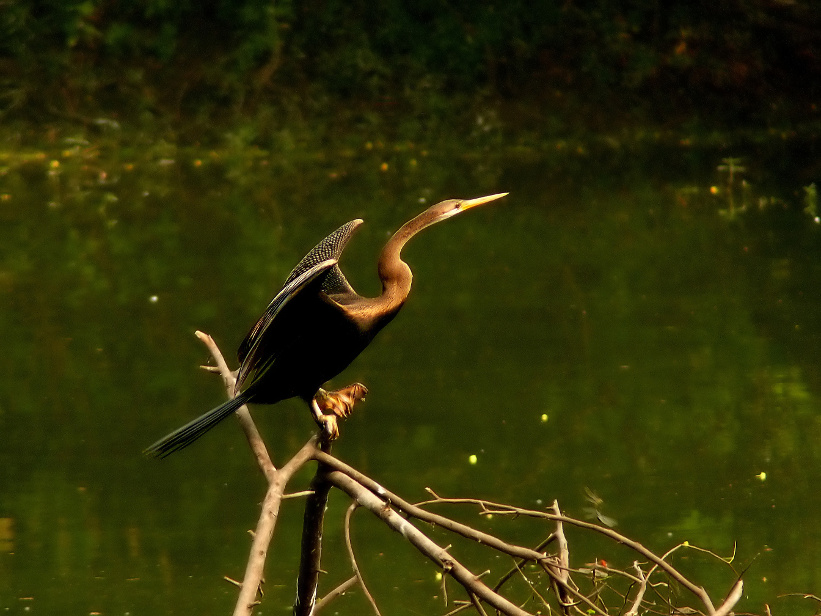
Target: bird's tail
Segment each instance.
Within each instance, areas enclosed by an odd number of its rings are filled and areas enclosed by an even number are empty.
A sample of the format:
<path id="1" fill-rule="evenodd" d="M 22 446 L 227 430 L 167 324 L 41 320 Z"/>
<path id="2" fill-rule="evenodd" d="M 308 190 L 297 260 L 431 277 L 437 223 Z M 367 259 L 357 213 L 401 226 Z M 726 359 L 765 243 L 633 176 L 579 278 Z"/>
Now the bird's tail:
<path id="1" fill-rule="evenodd" d="M 189 445 L 199 438 L 221 421 L 239 409 L 246 401 L 246 397 L 241 394 L 234 398 L 200 416 L 159 440 L 144 450 L 144 454 L 152 457 L 163 458 Z"/>

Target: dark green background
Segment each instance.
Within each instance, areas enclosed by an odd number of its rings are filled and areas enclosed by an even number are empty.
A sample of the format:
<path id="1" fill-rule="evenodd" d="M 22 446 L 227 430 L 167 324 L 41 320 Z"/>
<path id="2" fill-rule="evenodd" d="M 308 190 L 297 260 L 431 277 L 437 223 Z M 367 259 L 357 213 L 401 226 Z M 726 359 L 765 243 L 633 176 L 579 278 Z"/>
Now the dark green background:
<path id="1" fill-rule="evenodd" d="M 374 261 L 383 243 L 403 222 L 436 200 L 511 191 L 504 201 L 428 229 L 403 252 L 415 273 L 413 294 L 402 313 L 334 384 L 363 380 L 371 395 L 344 426 L 336 454 L 410 500 L 425 499 L 425 486 L 449 496 L 477 496 L 537 508 L 557 499 L 568 514 L 584 517 L 586 488 L 598 493 L 619 530 L 660 552 L 686 540 L 728 556 L 736 545 L 735 569 L 748 567 L 742 611 L 811 614 L 818 604 L 783 595 L 819 590 L 821 328 L 818 205 L 807 190 L 821 175 L 818 152 L 819 12 L 815 2 L 629 3 L 603 1 L 548 3 L 380 3 L 147 2 L 140 4 L 89 1 L 0 3 L 0 608 L 11 614 L 225 614 L 237 593 L 221 576 L 241 577 L 264 486 L 238 430 L 229 421 L 188 450 L 160 463 L 139 455 L 156 438 L 219 403 L 225 395 L 217 379 L 196 367 L 210 359 L 193 330 L 209 332 L 229 357 L 297 261 L 324 235 L 354 217 L 367 221 L 347 249 L 342 267 L 362 294 L 379 293 Z M 434 569 L 360 511 L 353 530 L 363 572 L 386 614 L 444 613 Z M 263 614 L 287 612 L 294 586 L 302 503 L 286 502 L 269 562 Z M 302 445 L 314 427 L 302 403 L 290 401 L 253 411 L 278 464 Z M 340 533 L 344 499 L 335 494 L 328 514 L 323 591 L 349 576 Z M 733 571 L 692 551 L 677 554 L 674 562 L 720 599 L 733 582 Z M 634 556 L 570 530 L 571 564 L 581 566 L 597 557 L 627 569 Z M 494 519 L 491 528 L 510 540 L 535 545 L 550 531 L 542 523 Z M 508 562 L 473 560 L 474 548 L 456 546 L 477 570 L 507 571 Z M 331 609 L 358 615 L 368 606 L 355 590 Z M 725 169 L 731 156 L 743 169 L 730 181 Z M 311 475 L 307 470 L 292 487 L 302 489 Z"/>
<path id="2" fill-rule="evenodd" d="M 342 262 L 355 287 L 376 294 L 375 256 L 390 232 L 432 200 L 510 190 L 507 200 L 430 229 L 410 243 L 404 254 L 415 271 L 414 292 L 402 314 L 336 382 L 364 381 L 371 388 L 369 399 L 345 425 L 335 453 L 409 499 L 423 499 L 426 486 L 444 495 L 477 496 L 539 508 L 557 498 L 568 513 L 584 517 L 585 487 L 597 492 L 620 530 L 661 552 L 684 539 L 728 556 L 737 544 L 736 567 L 750 566 L 743 609 L 761 611 L 764 601 L 784 607 L 783 593 L 818 589 L 819 371 L 819 226 L 803 210 L 803 192 L 787 161 L 762 147 L 746 151 L 748 188 L 734 187 L 749 208 L 729 221 L 720 152 L 673 149 L 620 157 L 605 149 L 551 160 L 510 154 L 485 161 L 420 155 L 409 143 L 398 149 L 363 141 L 358 157 L 276 171 L 277 152 L 231 160 L 216 152 L 147 150 L 130 158 L 83 144 L 32 158 L 4 173 L 2 275 L 3 284 L 0 517 L 12 519 L 0 559 L 0 604 L 11 613 L 226 613 L 236 592 L 220 576 L 240 577 L 264 486 L 237 428 L 229 421 L 187 451 L 161 462 L 145 459 L 139 451 L 163 433 L 218 403 L 224 394 L 217 379 L 196 369 L 209 358 L 192 333 L 197 328 L 213 334 L 229 356 L 295 262 L 325 233 L 355 216 L 367 219 Z M 433 569 L 362 515 L 354 528 L 365 574 L 384 608 L 391 613 L 440 612 Z M 287 502 L 271 555 L 264 613 L 280 612 L 292 599 L 300 516 L 300 503 Z M 254 412 L 279 463 L 306 439 L 314 426 L 301 402 L 290 401 Z M 349 575 L 339 537 L 343 499 L 336 498 L 328 516 L 325 589 Z M 600 558 L 628 567 L 632 557 L 571 531 L 574 565 Z M 676 561 L 721 597 L 732 581 L 728 570 L 686 557 Z M 493 527 L 507 537 L 535 545 L 549 530 L 497 521 Z M 360 614 L 362 596 L 355 592 L 333 609 Z"/>

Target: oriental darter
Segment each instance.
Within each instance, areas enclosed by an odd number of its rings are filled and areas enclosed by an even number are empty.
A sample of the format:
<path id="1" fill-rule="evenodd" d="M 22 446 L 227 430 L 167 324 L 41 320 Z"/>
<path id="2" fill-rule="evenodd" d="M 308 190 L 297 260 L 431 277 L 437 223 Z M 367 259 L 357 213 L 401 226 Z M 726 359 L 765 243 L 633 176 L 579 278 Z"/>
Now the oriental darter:
<path id="1" fill-rule="evenodd" d="M 378 260 L 378 275 L 382 282 L 382 294 L 374 298 L 362 297 L 356 293 L 338 267 L 339 258 L 351 235 L 363 221 L 356 219 L 342 226 L 323 240 L 305 256 L 289 275 L 283 287 L 245 338 L 238 349 L 239 368 L 235 388 L 235 397 L 164 437 L 146 449 L 144 453 L 156 457 L 164 457 L 187 446 L 246 403 L 272 404 L 293 397 L 299 397 L 307 403 L 326 440 L 334 440 L 338 435 L 337 418 L 348 417 L 356 401 L 363 400 L 367 390 L 359 383 L 328 393 L 321 386 L 347 367 L 401 309 L 411 290 L 412 273 L 408 265 L 401 260 L 400 253 L 406 242 L 423 229 L 470 209 L 503 198 L 507 192 L 468 200 L 446 200 L 429 208 L 402 226 L 385 245 Z"/>

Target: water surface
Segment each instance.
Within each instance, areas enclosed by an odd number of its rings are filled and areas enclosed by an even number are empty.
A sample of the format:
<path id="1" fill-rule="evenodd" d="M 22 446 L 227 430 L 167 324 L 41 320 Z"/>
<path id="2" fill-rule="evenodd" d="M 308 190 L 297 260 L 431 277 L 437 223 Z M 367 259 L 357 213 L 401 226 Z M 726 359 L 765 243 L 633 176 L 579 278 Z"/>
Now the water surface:
<path id="1" fill-rule="evenodd" d="M 343 428 L 335 453 L 411 501 L 425 499 L 425 486 L 449 496 L 478 496 L 538 509 L 557 499 L 568 514 L 584 517 L 586 488 L 603 498 L 602 512 L 618 522 L 617 529 L 661 552 L 685 540 L 727 556 L 734 551 L 738 571 L 749 565 L 743 611 L 761 611 L 764 605 L 812 613 L 813 606 L 777 596 L 821 589 L 820 403 L 821 227 L 806 213 L 803 188 L 813 179 L 812 148 L 786 148 L 781 142 L 731 150 L 684 147 L 543 154 L 515 152 L 489 157 L 439 157 L 404 144 L 389 147 L 364 141 L 358 149 L 295 162 L 263 150 L 238 156 L 163 146 L 148 151 L 109 149 L 89 141 L 67 142 L 8 162 L 0 178 L 0 289 L 2 293 L 0 374 L 0 607 L 8 613 L 223 614 L 231 610 L 236 592 L 221 576 L 240 578 L 264 486 L 237 428 L 229 420 L 186 451 L 158 463 L 139 454 L 153 440 L 220 402 L 224 394 L 218 380 L 196 368 L 210 359 L 192 333 L 198 328 L 213 335 L 229 358 L 295 263 L 323 236 L 353 217 L 367 221 L 347 249 L 342 267 L 362 294 L 379 293 L 374 261 L 383 243 L 403 222 L 436 200 L 511 191 L 507 200 L 428 229 L 403 252 L 415 275 L 412 296 L 402 313 L 334 384 L 364 381 L 372 393 Z M 355 533 L 363 571 L 386 614 L 444 613 L 434 569 L 360 511 Z M 284 613 L 292 601 L 302 505 L 286 502 L 269 564 L 263 613 Z M 314 426 L 300 401 L 255 409 L 259 425 L 279 464 L 308 438 Z M 345 499 L 336 495 L 328 516 L 324 590 L 349 577 L 340 539 Z M 598 556 L 627 568 L 634 558 L 571 531 L 571 561 L 578 567 Z M 721 597 L 733 581 L 728 570 L 686 554 L 675 561 Z M 492 527 L 509 538 L 535 545 L 551 529 L 495 521 Z M 727 156 L 740 156 L 746 169 L 730 187 L 718 167 Z M 362 614 L 362 595 L 355 591 L 332 608 L 338 614 Z M 302 489 L 311 475 L 307 470 L 293 488 Z"/>

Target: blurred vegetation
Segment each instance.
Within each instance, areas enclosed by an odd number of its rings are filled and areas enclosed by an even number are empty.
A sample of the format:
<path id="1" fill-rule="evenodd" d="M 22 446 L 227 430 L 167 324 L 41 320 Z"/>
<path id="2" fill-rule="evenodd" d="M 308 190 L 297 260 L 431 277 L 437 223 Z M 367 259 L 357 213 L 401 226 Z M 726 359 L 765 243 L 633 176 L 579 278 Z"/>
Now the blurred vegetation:
<path id="1" fill-rule="evenodd" d="M 244 559 L 247 505 L 236 493 L 257 494 L 241 455 L 227 458 L 218 438 L 179 465 L 179 476 L 197 476 L 204 456 L 221 475 L 209 485 L 169 482 L 166 468 L 143 465 L 139 448 L 222 393 L 191 374 L 205 355 L 180 333 L 202 328 L 234 344 L 317 233 L 359 214 L 369 221 L 347 256 L 353 281 L 375 284 L 372 259 L 387 236 L 422 200 L 515 188 L 503 224 L 468 227 L 453 246 L 442 232 L 427 264 L 423 245 L 410 255 L 423 274 L 403 326 L 387 331 L 358 367 L 357 378 L 380 387 L 367 418 L 383 448 L 364 447 L 375 439 L 353 423 L 345 446 L 356 463 L 395 484 L 425 456 L 425 470 L 412 483 L 474 493 L 488 486 L 486 468 L 500 469 L 492 485 L 567 501 L 593 480 L 622 526 L 645 530 L 673 520 L 654 544 L 708 532 L 706 544 L 723 550 L 737 539 L 743 553 L 768 543 L 761 565 L 777 592 L 818 587 L 818 490 L 821 312 L 817 144 L 821 16 L 816 0 L 729 0 L 722 2 L 571 0 L 533 5 L 517 0 L 501 3 L 227 1 L 0 0 L 0 219 L 7 239 L 0 248 L 0 290 L 8 300 L 0 320 L 7 351 L 0 363 L 9 384 L 0 398 L 0 430 L 6 437 L 0 473 L 1 513 L 0 610 L 34 598 L 66 609 L 66 586 L 103 603 L 71 598 L 73 610 L 125 612 L 143 600 L 160 611 L 183 583 L 191 611 L 207 614 L 226 544 Z M 302 444 L 305 409 L 284 405 L 266 416 L 278 451 Z M 431 401 L 410 399 L 406 392 L 431 392 L 471 414 L 430 413 Z M 462 241 L 482 245 L 485 267 L 452 268 L 464 255 Z M 454 444 L 452 457 L 436 455 L 443 433 Z M 445 302 L 448 276 L 462 276 Z M 625 485 L 638 486 L 629 503 L 621 500 Z M 497 293 L 484 294 L 484 279 L 497 281 Z M 463 462 L 477 452 L 482 473 Z M 495 412 L 475 412 L 488 401 Z"/>
<path id="2" fill-rule="evenodd" d="M 402 132 L 420 134 L 436 130 L 437 122 L 463 116 L 481 125 L 487 118 L 476 118 L 476 110 L 493 101 L 500 120 L 543 133 L 564 129 L 568 123 L 591 128 L 611 128 L 614 114 L 660 126 L 703 124 L 791 127 L 796 122 L 816 121 L 821 67 L 821 11 L 814 0 L 759 0 L 719 2 L 582 0 L 573 2 L 410 2 L 391 0 L 376 4 L 359 0 L 331 1 L 206 0 L 202 2 L 155 0 L 133 3 L 110 0 L 0 0 L 0 117 L 39 122 L 55 117 L 91 122 L 102 113 L 118 121 L 162 123 L 173 131 L 191 131 L 192 140 L 207 139 L 209 131 L 246 116 L 255 119 L 252 139 L 262 140 L 300 121 L 315 131 L 332 132 L 336 124 L 360 126 L 383 122 Z M 330 113 L 335 122 L 317 121 Z"/>

